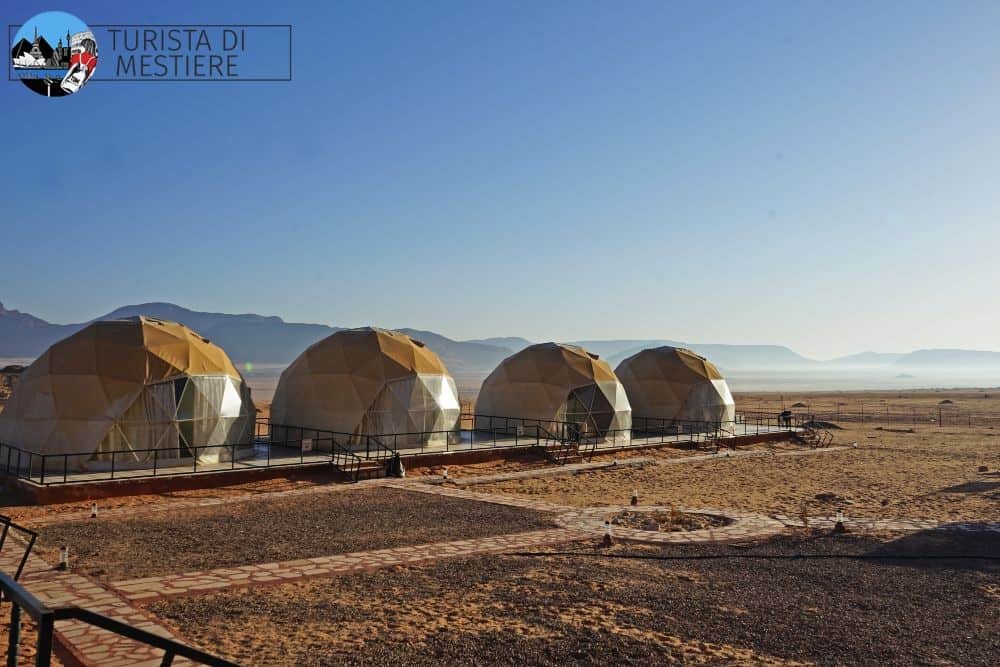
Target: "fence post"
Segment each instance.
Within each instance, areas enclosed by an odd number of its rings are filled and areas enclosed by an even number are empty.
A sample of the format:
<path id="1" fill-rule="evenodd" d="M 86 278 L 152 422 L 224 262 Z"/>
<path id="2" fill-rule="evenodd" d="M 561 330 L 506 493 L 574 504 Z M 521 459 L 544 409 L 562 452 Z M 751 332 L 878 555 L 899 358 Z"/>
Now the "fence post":
<path id="1" fill-rule="evenodd" d="M 17 667 L 20 638 L 21 624 L 21 609 L 17 601 L 12 601 L 9 631 L 9 635 L 7 657 L 7 667 Z"/>
<path id="2" fill-rule="evenodd" d="M 50 612 L 41 616 L 38 623 L 38 633 L 36 651 L 36 659 L 35 663 L 36 667 L 48 667 L 51 663 L 51 658 L 54 628 L 54 615 Z"/>

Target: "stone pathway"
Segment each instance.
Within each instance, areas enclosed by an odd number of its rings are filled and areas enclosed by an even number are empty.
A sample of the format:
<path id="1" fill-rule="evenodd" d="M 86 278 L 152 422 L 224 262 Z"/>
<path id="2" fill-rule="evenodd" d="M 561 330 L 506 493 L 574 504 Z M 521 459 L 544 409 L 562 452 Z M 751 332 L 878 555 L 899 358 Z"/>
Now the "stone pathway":
<path id="1" fill-rule="evenodd" d="M 401 480 L 391 480 L 386 486 L 403 490 L 488 503 L 504 505 L 544 512 L 551 512 L 560 513 L 573 509 L 570 507 L 556 504 L 545 501 L 491 493 L 477 492 L 446 486 L 418 483 Z"/>
<path id="2" fill-rule="evenodd" d="M 20 582 L 43 603 L 52 606 L 75 605 L 146 630 L 152 633 L 182 641 L 146 612 L 133 606 L 120 595 L 81 575 L 57 570 L 37 555 L 32 555 L 27 563 Z M 63 620 L 56 623 L 55 638 L 80 664 L 104 667 L 153 667 L 161 664 L 163 651 L 76 620 Z M 13 573 L 23 551 L 20 542 L 11 540 L 0 555 L 0 569 Z M 186 659 L 176 658 L 173 665 L 191 665 Z"/>
<path id="3" fill-rule="evenodd" d="M 729 519 L 728 525 L 699 530 L 687 531 L 665 532 L 628 528 L 612 525 L 612 536 L 616 539 L 658 544 L 685 544 L 705 542 L 726 543 L 751 541 L 765 539 L 783 532 L 785 524 L 764 515 L 732 510 L 676 507 L 677 512 L 709 515 Z M 640 512 L 669 512 L 672 508 L 660 506 L 627 506 L 623 505 L 578 509 L 572 510 L 556 518 L 557 523 L 566 528 L 603 536 L 607 530 L 605 522 L 623 511 Z"/>
<path id="4" fill-rule="evenodd" d="M 465 477 L 455 477 L 439 481 L 447 481 L 459 487 L 520 479 L 552 477 L 570 475 L 582 472 L 598 470 L 613 469 L 632 466 L 640 466 L 657 463 L 659 459 L 652 457 L 637 457 L 610 462 L 601 462 L 581 463 L 552 466 L 526 470 L 484 475 Z"/>
<path id="5" fill-rule="evenodd" d="M 146 603 L 159 599 L 213 593 L 222 590 L 254 586 L 279 585 L 303 580 L 332 577 L 396 566 L 409 565 L 443 559 L 496 553 L 574 541 L 590 537 L 589 533 L 559 528 L 490 537 L 385 549 L 287 561 L 137 579 L 115 582 L 111 586 L 129 601 Z"/>

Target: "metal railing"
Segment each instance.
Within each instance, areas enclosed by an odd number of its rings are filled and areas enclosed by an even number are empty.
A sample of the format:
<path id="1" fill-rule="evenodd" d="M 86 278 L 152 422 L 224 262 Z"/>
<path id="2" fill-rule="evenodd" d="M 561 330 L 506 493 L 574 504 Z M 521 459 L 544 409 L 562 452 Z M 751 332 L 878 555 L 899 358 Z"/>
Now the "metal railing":
<path id="1" fill-rule="evenodd" d="M 599 450 L 661 444 L 702 444 L 724 438 L 794 430 L 813 419 L 812 415 L 794 414 L 784 417 L 769 413 L 738 413 L 733 421 L 682 420 L 633 416 L 630 429 L 597 429 L 573 422 L 463 413 L 454 429 L 372 434 L 339 432 L 309 426 L 281 424 L 258 419 L 247 442 L 201 446 L 117 450 L 91 454 L 41 454 L 0 442 L 0 473 L 40 485 L 150 478 L 245 469 L 328 463 L 356 481 L 363 472 L 375 470 L 398 454 L 409 457 L 465 451 L 538 447 L 556 449 L 558 458 L 589 457 Z"/>
<path id="2" fill-rule="evenodd" d="M 913 426 L 922 425 L 944 427 L 989 428 L 1000 427 L 1000 413 L 982 413 L 948 404 L 932 406 L 916 406 L 856 403 L 848 404 L 816 402 L 809 405 L 789 408 L 795 415 L 808 415 L 819 421 L 866 424 L 871 423 L 899 424 Z M 762 408 L 758 410 L 745 410 L 745 414 L 775 414 Z"/>
<path id="3" fill-rule="evenodd" d="M 0 552 L 1 554 L 7 545 L 12 530 L 24 540 L 24 550 L 19 560 L 13 576 L 13 580 L 18 580 L 22 573 L 38 537 L 38 533 L 18 524 L 13 521 L 11 517 L 4 515 L 0 515 L 0 523 L 3 527 L 0 533 Z"/>
<path id="4" fill-rule="evenodd" d="M 192 647 L 75 605 L 64 605 L 50 606 L 43 603 L 7 573 L 0 572 L 0 589 L 2 600 L 11 603 L 6 664 L 10 667 L 17 667 L 21 644 L 22 614 L 26 613 L 37 625 L 37 638 L 34 664 L 38 667 L 48 667 L 52 660 L 55 626 L 58 621 L 77 620 L 163 651 L 164 655 L 160 663 L 162 667 L 169 667 L 177 656 L 213 667 L 238 667 L 237 664 Z"/>

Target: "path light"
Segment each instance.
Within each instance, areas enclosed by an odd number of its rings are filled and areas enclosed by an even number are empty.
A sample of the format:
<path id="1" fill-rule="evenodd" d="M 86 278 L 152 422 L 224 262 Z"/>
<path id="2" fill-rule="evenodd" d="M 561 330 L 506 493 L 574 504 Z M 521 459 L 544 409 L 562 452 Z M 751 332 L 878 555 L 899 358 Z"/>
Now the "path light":
<path id="1" fill-rule="evenodd" d="M 633 506 L 637 506 L 638 504 L 638 493 L 637 489 L 633 489 L 632 495 L 631 498 L 631 505 Z"/>
<path id="2" fill-rule="evenodd" d="M 91 518 L 96 518 L 98 515 L 98 507 L 96 502 L 91 504 Z"/>
<path id="3" fill-rule="evenodd" d="M 605 533 L 603 539 L 603 545 L 607 547 L 613 545 L 614 541 L 612 534 L 611 521 L 607 520 L 605 523 Z"/>
<path id="4" fill-rule="evenodd" d="M 845 517 L 843 509 L 838 508 L 836 514 L 835 521 L 834 532 L 841 533 L 846 532 L 846 528 L 844 524 Z"/>
<path id="5" fill-rule="evenodd" d="M 61 546 L 60 551 L 58 569 L 63 570 L 69 570 L 69 546 Z"/>
<path id="6" fill-rule="evenodd" d="M 443 472 L 443 477 L 444 481 L 449 479 L 448 471 L 448 467 L 444 465 Z"/>

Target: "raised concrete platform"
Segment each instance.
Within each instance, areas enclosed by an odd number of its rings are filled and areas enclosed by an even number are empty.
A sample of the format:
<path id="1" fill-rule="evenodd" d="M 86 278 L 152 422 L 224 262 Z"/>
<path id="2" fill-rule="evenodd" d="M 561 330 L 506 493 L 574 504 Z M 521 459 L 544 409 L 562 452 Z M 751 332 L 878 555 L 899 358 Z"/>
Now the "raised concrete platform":
<path id="1" fill-rule="evenodd" d="M 135 467 L 126 469 L 39 474 L 35 473 L 29 478 L 0 474 L 0 484 L 29 503 L 46 504 L 98 498 L 213 487 L 294 475 L 297 472 L 332 465 L 332 453 L 258 445 L 251 455 L 238 460 L 214 463 L 174 462 L 158 465 L 156 469 Z M 537 445 L 536 439 L 522 437 L 484 438 L 479 432 L 463 431 L 457 443 L 397 449 L 405 465 L 437 466 L 442 465 L 463 465 L 517 456 Z M 697 446 L 710 442 L 733 448 L 788 438 L 795 432 L 789 429 L 741 424 L 730 436 L 718 439 L 705 434 L 687 434 L 621 437 L 600 443 L 595 448 L 595 453 L 612 453 L 618 451 L 687 445 Z"/>

